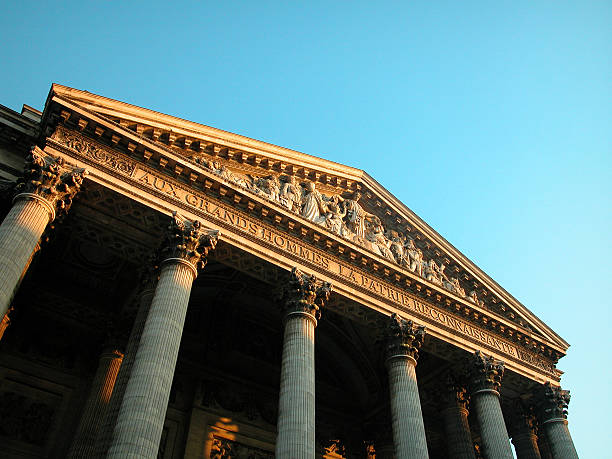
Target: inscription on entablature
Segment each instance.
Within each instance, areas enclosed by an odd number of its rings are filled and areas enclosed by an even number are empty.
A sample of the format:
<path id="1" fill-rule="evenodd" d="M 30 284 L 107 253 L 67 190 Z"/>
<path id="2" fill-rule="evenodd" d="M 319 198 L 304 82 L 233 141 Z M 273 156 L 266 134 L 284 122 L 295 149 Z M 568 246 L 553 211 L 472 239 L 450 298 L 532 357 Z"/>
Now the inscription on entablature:
<path id="1" fill-rule="evenodd" d="M 239 212 L 193 190 L 187 189 L 147 170 L 138 167 L 132 177 L 146 187 L 171 197 L 202 213 L 217 223 L 263 243 L 267 246 L 293 258 L 318 266 L 334 277 L 340 278 L 362 291 L 379 298 L 428 322 L 459 333 L 468 338 L 513 358 L 527 363 L 550 374 L 555 374 L 554 366 L 529 352 L 520 349 L 515 345 L 484 330 L 452 315 L 441 309 L 414 298 L 391 284 L 374 278 L 358 269 L 342 262 L 313 247 L 308 246 L 298 239 Z"/>
<path id="2" fill-rule="evenodd" d="M 51 137 L 52 140 L 85 156 L 98 163 L 116 170 L 127 175 L 131 175 L 135 169 L 135 163 L 127 160 L 118 155 L 111 150 L 101 145 L 98 145 L 75 134 L 60 125 L 55 131 Z"/>
<path id="3" fill-rule="evenodd" d="M 307 246 L 300 240 L 279 231 L 274 228 L 240 213 L 233 208 L 229 208 L 194 190 L 186 188 L 141 166 L 126 160 L 105 147 L 95 145 L 59 125 L 51 139 L 73 150 L 104 166 L 109 167 L 136 181 L 141 187 L 163 195 L 181 203 L 181 205 L 203 213 L 221 225 L 239 232 L 295 259 L 307 262 L 323 269 L 329 274 L 348 282 L 361 291 L 393 304 L 397 308 L 410 312 L 430 323 L 455 331 L 470 339 L 557 377 L 554 366 L 547 361 L 506 341 L 443 310 L 416 299 L 384 281 L 378 280 L 354 267 L 343 263 L 312 247 Z M 472 302 L 480 303 L 475 297 Z"/>

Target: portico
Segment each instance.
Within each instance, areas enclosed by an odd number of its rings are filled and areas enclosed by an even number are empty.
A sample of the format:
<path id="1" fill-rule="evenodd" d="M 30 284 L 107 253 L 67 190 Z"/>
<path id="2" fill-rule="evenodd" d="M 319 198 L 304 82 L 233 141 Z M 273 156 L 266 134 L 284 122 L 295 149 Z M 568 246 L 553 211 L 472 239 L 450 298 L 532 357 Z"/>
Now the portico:
<path id="1" fill-rule="evenodd" d="M 559 388 L 561 374 L 555 366 L 569 345 L 363 171 L 58 85 L 54 85 L 39 123 L 41 136 L 32 139 L 26 152 L 16 148 L 12 155 L 30 155 L 18 188 L 7 187 L 12 197 L 0 230 L 3 277 L 3 311 L 14 308 L 1 343 L 3 378 L 12 384 L 0 402 L 7 407 L 16 396 L 27 409 L 43 406 L 49 420 L 34 443 L 17 432 L 9 443 L 15 452 L 27 449 L 33 457 L 126 457 L 262 457 L 452 457 L 511 458 L 511 436 L 519 457 L 539 457 L 537 437 L 544 437 L 553 457 L 565 457 L 574 451 L 565 416 L 569 395 Z M 518 401 L 538 415 L 530 432 L 508 425 Z M 99 348 L 110 333 L 124 337 L 112 343 L 122 362 L 108 366 L 108 349 Z M 437 396 L 441 386 L 455 394 L 441 410 Z M 59 363 L 45 353 L 45 340 L 56 344 Z M 91 380 L 78 376 L 94 362 Z M 113 389 L 107 401 L 100 399 L 109 382 Z M 89 418 L 74 415 L 89 406 Z M 71 353 L 67 350 L 78 343 L 87 343 Z M 65 217 L 50 229 L 60 211 Z M 50 334 L 63 328 L 71 334 Z M 449 390 L 448 373 L 455 375 Z M 37 326 L 47 331 L 36 337 Z"/>

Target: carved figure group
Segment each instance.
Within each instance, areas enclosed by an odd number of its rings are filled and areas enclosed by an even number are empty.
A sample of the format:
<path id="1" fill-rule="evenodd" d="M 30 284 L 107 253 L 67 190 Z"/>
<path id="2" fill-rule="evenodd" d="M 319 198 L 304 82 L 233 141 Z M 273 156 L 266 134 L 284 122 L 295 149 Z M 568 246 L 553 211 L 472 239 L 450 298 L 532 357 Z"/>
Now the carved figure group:
<path id="1" fill-rule="evenodd" d="M 308 181 L 299 184 L 295 176 L 282 177 L 272 174 L 268 176 L 259 177 L 234 173 L 217 161 L 209 161 L 200 157 L 199 163 L 224 180 L 237 185 L 267 199 L 278 203 L 287 209 L 316 224 L 323 226 L 332 233 L 356 243 L 389 260 L 394 262 L 429 281 L 479 305 L 483 305 L 474 289 L 467 296 L 458 278 L 450 278 L 444 273 L 445 265 L 436 263 L 434 259 L 425 260 L 423 252 L 416 244 L 414 240 L 395 231 L 386 231 L 381 218 L 369 212 L 360 204 L 361 194 L 358 190 L 350 197 L 344 197 L 338 194 L 328 196 L 317 190 L 314 182 Z"/>

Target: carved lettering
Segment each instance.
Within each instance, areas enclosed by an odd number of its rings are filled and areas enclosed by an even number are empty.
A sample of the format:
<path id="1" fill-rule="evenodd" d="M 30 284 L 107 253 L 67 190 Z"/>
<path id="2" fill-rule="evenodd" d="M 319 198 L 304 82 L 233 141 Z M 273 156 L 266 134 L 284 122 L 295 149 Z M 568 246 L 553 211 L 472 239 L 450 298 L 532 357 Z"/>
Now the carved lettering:
<path id="1" fill-rule="evenodd" d="M 202 196 L 196 194 L 144 170 L 137 170 L 136 179 L 142 184 L 166 195 L 177 199 L 240 232 L 256 237 L 262 242 L 281 250 L 285 253 L 321 267 L 333 274 L 338 275 L 350 283 L 371 292 L 401 309 L 408 311 L 424 319 L 468 337 L 500 352 L 532 365 L 550 374 L 555 374 L 554 366 L 531 353 L 521 350 L 514 345 L 496 337 L 440 309 L 410 297 L 394 287 L 365 275 L 351 267 L 328 257 L 314 248 L 307 247 L 304 243 L 286 234 L 249 219 L 230 209 L 226 209 Z"/>

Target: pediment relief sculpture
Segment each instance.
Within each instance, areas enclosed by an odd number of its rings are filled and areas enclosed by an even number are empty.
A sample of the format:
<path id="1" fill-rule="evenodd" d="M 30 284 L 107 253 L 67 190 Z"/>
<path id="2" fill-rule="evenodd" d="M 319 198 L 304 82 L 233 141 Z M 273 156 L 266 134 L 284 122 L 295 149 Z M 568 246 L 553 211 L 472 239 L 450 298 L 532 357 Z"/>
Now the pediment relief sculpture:
<path id="1" fill-rule="evenodd" d="M 422 251 L 412 238 L 395 229 L 387 229 L 380 217 L 367 211 L 360 202 L 362 195 L 358 190 L 347 196 L 340 194 L 327 195 L 317 190 L 315 182 L 306 180 L 300 181 L 294 176 L 278 176 L 273 174 L 266 176 L 258 176 L 233 172 L 219 161 L 199 157 L 196 162 L 225 181 L 243 188 L 261 197 L 279 204 L 288 210 L 318 225 L 322 226 L 335 235 L 348 240 L 414 273 L 430 282 L 451 292 L 479 306 L 484 306 L 484 302 L 480 300 L 476 291 L 472 289 L 468 295 L 458 278 L 448 276 L 445 272 L 446 267 L 443 263 L 439 264 L 433 259 L 426 260 Z"/>
<path id="2" fill-rule="evenodd" d="M 217 176 L 219 181 L 249 192 L 321 227 L 337 237 L 351 242 L 362 248 L 475 305 L 495 312 L 530 331 L 534 330 L 522 314 L 518 314 L 494 293 L 469 272 L 465 270 L 453 255 L 443 249 L 414 223 L 387 205 L 366 182 L 355 187 L 358 174 L 353 177 L 334 176 L 334 171 L 315 170 L 312 164 L 300 164 L 298 159 L 266 159 L 265 154 L 241 152 L 239 147 L 235 150 L 214 141 L 203 144 L 194 141 L 188 144 L 159 143 L 159 138 L 147 136 L 147 125 L 127 125 L 120 120 L 110 120 L 139 134 L 141 138 L 154 143 L 161 149 L 181 156 L 185 160 Z M 145 163 L 158 164 L 169 172 L 168 160 L 162 152 L 141 151 L 134 139 L 123 142 L 117 132 L 110 137 L 110 130 L 101 135 L 94 122 L 81 130 L 86 137 L 97 134 L 99 141 L 106 138 L 102 145 L 94 145 L 73 130 L 78 126 L 68 123 L 57 126 L 52 138 L 97 162 L 129 176 L 137 166 L 135 162 L 127 159 L 108 144 L 109 139 L 129 156 L 142 155 Z M 177 163 L 173 170 L 174 174 L 191 180 L 198 175 L 198 171 Z M 88 123 L 79 123 L 79 129 Z M 264 167 L 268 172 L 260 172 Z"/>

